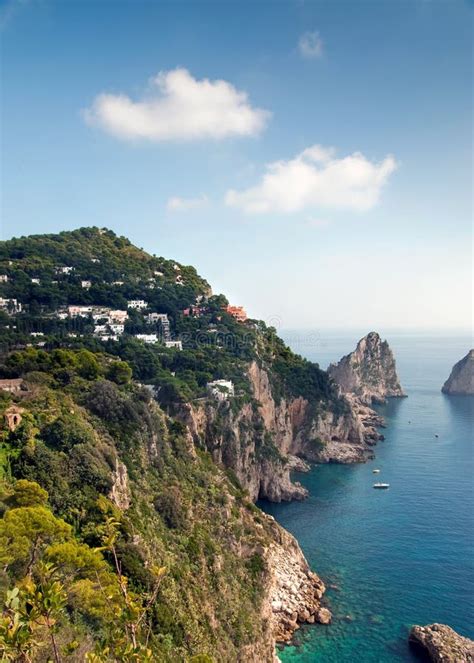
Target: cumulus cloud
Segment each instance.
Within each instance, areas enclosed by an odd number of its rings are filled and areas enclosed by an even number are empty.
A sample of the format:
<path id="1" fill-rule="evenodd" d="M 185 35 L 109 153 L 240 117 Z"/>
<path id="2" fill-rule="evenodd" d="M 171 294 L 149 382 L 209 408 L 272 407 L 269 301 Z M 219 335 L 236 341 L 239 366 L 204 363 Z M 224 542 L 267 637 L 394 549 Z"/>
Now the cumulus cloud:
<path id="1" fill-rule="evenodd" d="M 388 155 L 380 162 L 371 161 L 359 152 L 340 158 L 336 158 L 334 148 L 325 148 L 319 145 L 315 145 L 306 149 L 290 160 L 281 160 L 267 164 L 265 172 L 255 186 L 242 191 L 229 190 L 226 194 L 225 201 L 227 205 L 238 208 L 249 214 L 309 212 L 320 209 L 347 209 L 361 212 L 369 210 L 375 206 L 378 201 L 382 187 L 397 166 L 394 156 Z"/>
<path id="2" fill-rule="evenodd" d="M 320 58 L 323 53 L 323 42 L 318 31 L 313 32 L 307 32 L 302 35 L 301 36 L 298 43 L 298 47 L 301 55 L 306 58 Z"/>
<path id="3" fill-rule="evenodd" d="M 254 107 L 250 104 L 247 93 L 237 89 L 227 81 L 222 80 L 196 79 L 184 68 L 177 68 L 170 71 L 160 73 L 151 79 L 147 93 L 142 99 L 132 100 L 128 95 L 103 93 L 97 96 L 89 109 L 84 111 L 84 116 L 87 123 L 94 125 L 121 139 L 142 139 L 152 141 L 192 140 L 206 138 L 221 139 L 232 136 L 254 136 L 263 130 L 270 116 L 268 111 Z"/>
<path id="4" fill-rule="evenodd" d="M 183 212 L 191 210 L 202 207 L 208 204 L 208 197 L 203 194 L 201 196 L 193 198 L 171 197 L 167 202 L 166 206 L 168 211 L 175 212 Z"/>

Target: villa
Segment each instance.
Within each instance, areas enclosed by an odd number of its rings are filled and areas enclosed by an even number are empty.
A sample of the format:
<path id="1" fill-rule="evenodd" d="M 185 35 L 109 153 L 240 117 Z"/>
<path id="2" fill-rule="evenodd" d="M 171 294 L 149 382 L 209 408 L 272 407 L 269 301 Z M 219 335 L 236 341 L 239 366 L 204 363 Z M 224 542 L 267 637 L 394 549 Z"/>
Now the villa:
<path id="1" fill-rule="evenodd" d="M 244 308 L 240 306 L 234 306 L 228 305 L 226 308 L 226 312 L 236 319 L 239 322 L 245 322 L 248 318 L 247 314 Z"/>
<path id="2" fill-rule="evenodd" d="M 144 309 L 148 307 L 148 303 L 143 300 L 131 300 L 127 302 L 127 304 L 128 308 L 133 309 L 139 310 Z"/>
<path id="3" fill-rule="evenodd" d="M 110 321 L 115 323 L 124 324 L 125 322 L 128 318 L 128 312 L 123 310 L 110 310 L 109 313 L 109 317 Z"/>
<path id="4" fill-rule="evenodd" d="M 183 349 L 182 342 L 181 340 L 166 340 L 165 343 L 165 347 L 169 348 L 173 348 L 178 350 L 182 350 Z"/>
<path id="5" fill-rule="evenodd" d="M 217 400 L 222 401 L 227 400 L 229 397 L 234 395 L 234 386 L 231 380 L 222 380 L 217 380 L 207 383 L 207 389 L 210 395 Z"/>
<path id="6" fill-rule="evenodd" d="M 135 338 L 149 344 L 154 344 L 158 342 L 158 335 L 156 334 L 138 334 L 134 335 Z"/>
<path id="7" fill-rule="evenodd" d="M 10 299 L 0 298 L 0 309 L 10 314 L 14 314 L 22 312 L 22 304 L 15 299 Z"/>
<path id="8" fill-rule="evenodd" d="M 79 317 L 87 317 L 92 314 L 94 310 L 94 306 L 76 305 L 68 305 L 68 313 L 70 318 Z"/>

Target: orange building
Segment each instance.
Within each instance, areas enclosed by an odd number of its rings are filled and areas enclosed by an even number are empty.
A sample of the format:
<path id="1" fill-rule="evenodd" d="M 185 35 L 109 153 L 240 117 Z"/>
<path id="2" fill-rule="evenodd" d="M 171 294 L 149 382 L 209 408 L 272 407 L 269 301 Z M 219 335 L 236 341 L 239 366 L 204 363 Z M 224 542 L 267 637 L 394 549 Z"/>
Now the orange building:
<path id="1" fill-rule="evenodd" d="M 240 322 L 244 322 L 247 320 L 247 316 L 246 312 L 244 308 L 240 306 L 234 306 L 228 305 L 226 309 L 226 312 L 236 319 L 236 320 Z"/>

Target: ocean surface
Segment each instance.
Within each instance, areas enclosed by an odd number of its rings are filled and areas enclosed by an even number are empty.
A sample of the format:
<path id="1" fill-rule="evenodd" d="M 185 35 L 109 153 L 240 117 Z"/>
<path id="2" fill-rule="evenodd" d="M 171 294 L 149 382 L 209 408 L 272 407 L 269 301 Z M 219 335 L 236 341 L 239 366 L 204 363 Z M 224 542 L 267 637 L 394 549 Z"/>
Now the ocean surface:
<path id="1" fill-rule="evenodd" d="M 278 504 L 259 504 L 297 538 L 311 566 L 327 584 L 326 602 L 334 616 L 330 626 L 307 626 L 297 632 L 293 646 L 284 648 L 279 655 L 284 663 L 349 663 L 357 660 L 364 663 L 394 663 L 420 660 L 408 648 L 407 637 L 411 624 L 446 623 L 462 634 L 474 638 L 474 519 L 473 515 L 474 397 L 443 395 L 440 390 L 452 367 L 473 345 L 469 336 L 416 335 L 387 333 L 386 337 L 396 357 L 398 373 L 408 398 L 394 399 L 377 409 L 386 419 L 385 441 L 380 441 L 375 449 L 376 459 L 365 464 L 315 466 L 310 473 L 294 476 L 311 491 L 308 501 Z M 326 368 L 328 364 L 353 350 L 362 333 L 348 332 L 280 333 L 296 351 Z M 375 480 L 391 483 L 387 491 L 373 490 Z M 380 468 L 380 475 L 372 474 L 373 468 Z"/>

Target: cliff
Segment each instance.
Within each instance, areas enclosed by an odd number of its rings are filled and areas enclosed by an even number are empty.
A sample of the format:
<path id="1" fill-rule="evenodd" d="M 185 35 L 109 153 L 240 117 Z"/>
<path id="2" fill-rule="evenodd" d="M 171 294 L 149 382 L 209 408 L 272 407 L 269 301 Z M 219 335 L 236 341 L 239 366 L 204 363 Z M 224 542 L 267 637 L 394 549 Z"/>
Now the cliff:
<path id="1" fill-rule="evenodd" d="M 395 359 L 387 341 L 382 341 L 379 335 L 375 332 L 371 332 L 358 342 L 356 349 L 350 354 L 345 356 L 336 364 L 331 364 L 328 369 L 329 376 L 339 385 L 342 393 L 355 395 L 364 405 L 385 401 L 388 397 L 401 397 L 405 396 L 400 384 L 396 369 Z"/>
<path id="2" fill-rule="evenodd" d="M 436 623 L 426 626 L 413 626 L 410 632 L 409 640 L 413 648 L 429 656 L 429 659 L 435 663 L 472 663 L 474 660 L 474 642 L 467 638 L 461 636 L 448 626 Z"/>
<path id="3" fill-rule="evenodd" d="M 0 495 L 0 543 L 2 568 L 0 598 L 8 602 L 10 619 L 24 618 L 32 640 L 24 645 L 39 663 L 52 658 L 51 637 L 27 622 L 30 584 L 50 582 L 59 594 L 56 636 L 62 649 L 77 641 L 76 661 L 93 652 L 124 661 L 132 648 L 137 661 L 189 662 L 196 656 L 202 662 L 273 662 L 275 641 L 288 641 L 301 622 L 329 622 L 331 613 L 320 604 L 325 585 L 310 569 L 296 541 L 252 503 L 260 497 L 275 501 L 305 498 L 306 490 L 290 478 L 291 469 L 304 469 L 308 462 L 362 462 L 372 455 L 371 446 L 379 439 L 377 415 L 351 393 L 341 394 L 324 370 L 290 351 L 273 329 L 256 320 L 235 320 L 223 295 L 216 296 L 193 268 L 149 255 L 106 229 L 84 228 L 79 231 L 11 240 L 0 245 L 1 295 L 9 304 L 1 313 L 0 379 L 28 386 L 15 392 L 0 391 L 0 419 L 14 404 L 21 419 L 2 429 L 0 437 L 0 471 L 7 497 Z M 20 521 L 25 532 L 33 521 L 46 530 L 37 550 L 34 530 L 18 542 Z M 209 384 L 224 380 L 232 387 L 225 395 L 209 389 Z"/>
<path id="4" fill-rule="evenodd" d="M 291 482 L 290 473 L 295 467 L 301 467 L 301 459 L 317 463 L 338 462 L 342 463 L 363 462 L 372 456 L 370 447 L 380 436 L 375 428 L 383 422 L 370 410 L 345 398 L 337 402 L 339 410 L 333 402 L 315 402 L 301 396 L 297 397 L 276 398 L 272 386 L 272 367 L 263 368 L 257 361 L 252 361 L 247 369 L 253 396 L 252 400 L 241 405 L 235 400 L 218 403 L 200 401 L 172 406 L 171 413 L 188 427 L 196 445 L 206 448 L 217 464 L 231 469 L 253 500 L 264 498 L 274 502 L 306 498 L 306 491 L 300 484 Z"/>
<path id="5" fill-rule="evenodd" d="M 276 641 L 288 641 L 300 623 L 329 622 L 330 612 L 320 604 L 325 585 L 310 569 L 295 539 L 255 506 L 227 465 L 215 462 L 186 426 L 166 415 L 148 391 L 131 381 L 122 363 L 105 354 L 66 350 L 47 351 L 30 349 L 5 356 L 0 372 L 15 372 L 24 379 L 25 389 L 19 396 L 0 391 L 0 420 L 15 406 L 20 415 L 14 426 L 0 431 L 0 472 L 6 481 L 0 495 L 0 543 L 2 567 L 1 599 L 9 601 L 6 588 L 18 590 L 18 610 L 27 609 L 31 582 L 45 582 L 45 572 L 61 597 L 54 637 L 62 649 L 77 641 L 76 661 L 95 651 L 103 654 L 103 660 L 127 660 L 132 630 L 137 661 L 189 662 L 198 654 L 205 663 L 274 663 Z M 44 629 L 34 626 L 24 645 L 38 663 L 52 658 L 50 639 Z M 236 425 L 252 422 L 251 407 L 243 410 Z M 264 484 L 269 492 L 271 474 L 269 469 Z M 8 646 L 0 634 L 0 650 Z"/>
<path id="6" fill-rule="evenodd" d="M 448 394 L 459 394 L 470 395 L 474 394 L 474 349 L 471 349 L 466 356 L 454 365 L 450 375 L 442 387 L 442 392 Z"/>

